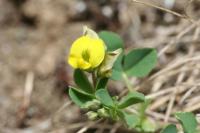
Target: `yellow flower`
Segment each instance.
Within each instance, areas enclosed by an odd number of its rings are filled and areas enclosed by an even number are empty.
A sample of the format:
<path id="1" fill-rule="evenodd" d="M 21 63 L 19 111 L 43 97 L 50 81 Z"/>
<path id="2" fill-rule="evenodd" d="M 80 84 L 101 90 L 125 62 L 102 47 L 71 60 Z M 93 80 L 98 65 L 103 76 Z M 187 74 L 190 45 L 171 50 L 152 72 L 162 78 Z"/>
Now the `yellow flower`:
<path id="1" fill-rule="evenodd" d="M 76 69 L 77 68 L 85 70 L 92 69 L 97 67 L 101 64 L 104 59 L 105 53 L 105 46 L 103 41 L 99 38 L 93 37 L 88 35 L 84 35 L 76 40 L 75 41 L 72 45 L 69 55 L 68 62 L 72 67 Z"/>

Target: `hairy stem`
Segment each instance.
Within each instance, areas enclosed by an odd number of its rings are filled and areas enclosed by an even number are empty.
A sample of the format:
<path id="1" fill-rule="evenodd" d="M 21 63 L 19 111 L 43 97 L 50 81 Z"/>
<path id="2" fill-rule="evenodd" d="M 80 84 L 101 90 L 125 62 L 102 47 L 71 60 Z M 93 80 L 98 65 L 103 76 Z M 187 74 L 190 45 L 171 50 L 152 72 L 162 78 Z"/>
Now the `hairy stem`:
<path id="1" fill-rule="evenodd" d="M 92 78 L 94 89 L 96 88 L 96 77 L 95 72 L 92 72 Z M 96 91 L 96 90 L 95 89 L 95 91 Z"/>
<path id="2" fill-rule="evenodd" d="M 125 74 L 127 73 L 123 73 L 122 76 L 126 86 L 130 92 L 134 91 L 132 90 L 132 86 L 129 80 L 127 75 Z"/>

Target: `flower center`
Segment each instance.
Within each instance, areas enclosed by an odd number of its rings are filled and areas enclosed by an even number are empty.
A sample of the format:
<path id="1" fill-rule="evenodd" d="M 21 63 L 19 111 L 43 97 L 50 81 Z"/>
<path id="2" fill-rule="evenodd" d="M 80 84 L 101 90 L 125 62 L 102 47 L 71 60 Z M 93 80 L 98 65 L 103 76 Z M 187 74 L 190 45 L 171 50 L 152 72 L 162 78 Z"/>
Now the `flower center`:
<path id="1" fill-rule="evenodd" d="M 82 53 L 82 57 L 85 61 L 89 62 L 90 57 L 90 53 L 89 53 L 88 49 L 84 50 Z"/>

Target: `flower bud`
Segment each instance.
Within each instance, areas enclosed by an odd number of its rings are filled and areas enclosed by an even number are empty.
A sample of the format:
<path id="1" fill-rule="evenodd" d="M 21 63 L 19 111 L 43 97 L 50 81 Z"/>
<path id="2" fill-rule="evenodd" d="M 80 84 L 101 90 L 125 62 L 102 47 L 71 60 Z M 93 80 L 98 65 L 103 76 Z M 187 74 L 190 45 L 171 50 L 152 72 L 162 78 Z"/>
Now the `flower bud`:
<path id="1" fill-rule="evenodd" d="M 85 114 L 89 117 L 87 118 L 91 120 L 96 120 L 98 118 L 98 114 L 97 113 L 93 111 L 90 111 Z"/>
<path id="2" fill-rule="evenodd" d="M 119 96 L 116 96 L 112 97 L 113 100 L 116 101 L 119 99 Z"/>
<path id="3" fill-rule="evenodd" d="M 98 109 L 97 114 L 98 112 L 98 115 L 102 117 L 107 117 L 105 118 L 109 117 L 109 115 L 106 109 L 104 108 L 100 108 L 102 109 Z"/>
<path id="4" fill-rule="evenodd" d="M 94 100 L 87 102 L 83 108 L 88 109 L 95 110 L 99 108 L 101 104 L 100 101 L 99 101 L 95 99 Z"/>
<path id="5" fill-rule="evenodd" d="M 83 35 L 85 36 L 89 36 L 91 38 L 95 39 L 99 39 L 99 37 L 97 33 L 91 29 L 86 26 L 84 26 L 83 29 Z"/>
<path id="6" fill-rule="evenodd" d="M 114 51 L 106 53 L 106 55 L 103 62 L 100 67 L 99 70 L 98 74 L 101 76 L 106 77 L 110 77 L 112 74 L 112 68 L 119 55 L 120 55 L 122 51 L 121 47 L 120 49 L 118 49 Z"/>

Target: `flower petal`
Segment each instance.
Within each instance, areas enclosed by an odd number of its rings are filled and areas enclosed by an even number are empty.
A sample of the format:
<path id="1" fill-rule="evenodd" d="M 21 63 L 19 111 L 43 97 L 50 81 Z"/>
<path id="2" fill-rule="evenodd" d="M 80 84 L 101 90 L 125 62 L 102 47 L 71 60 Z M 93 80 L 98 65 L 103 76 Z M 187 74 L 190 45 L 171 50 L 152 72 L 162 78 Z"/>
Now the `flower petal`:
<path id="1" fill-rule="evenodd" d="M 90 49 L 89 47 L 90 54 L 90 58 L 89 62 L 91 63 L 93 68 L 94 68 L 100 65 L 104 59 L 105 53 L 105 46 L 104 42 L 100 39 L 92 39 L 91 42 Z"/>
<path id="2" fill-rule="evenodd" d="M 89 41 L 91 40 L 87 39 L 90 37 L 83 36 L 81 37 L 76 40 L 75 41 L 72 45 L 71 49 L 70 50 L 70 55 L 73 55 L 77 57 L 81 57 L 83 51 L 87 49 L 89 47 L 90 43 Z"/>
<path id="3" fill-rule="evenodd" d="M 85 70 L 90 68 L 91 66 L 91 64 L 85 61 L 81 58 L 79 58 L 78 61 L 78 68 Z"/>
<path id="4" fill-rule="evenodd" d="M 76 56 L 75 56 L 72 54 L 70 54 L 68 58 L 68 62 L 72 67 L 76 69 L 77 68 L 78 68 L 77 60 Z"/>

